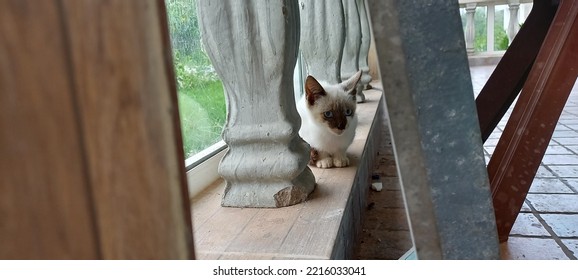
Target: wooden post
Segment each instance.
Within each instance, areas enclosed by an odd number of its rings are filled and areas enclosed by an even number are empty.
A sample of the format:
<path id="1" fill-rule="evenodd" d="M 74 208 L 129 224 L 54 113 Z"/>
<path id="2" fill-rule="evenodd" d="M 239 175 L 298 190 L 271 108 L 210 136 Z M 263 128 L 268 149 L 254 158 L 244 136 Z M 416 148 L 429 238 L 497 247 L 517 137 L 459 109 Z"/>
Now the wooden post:
<path id="1" fill-rule="evenodd" d="M 489 174 L 500 241 L 507 241 L 511 229 L 521 208 L 545 153 L 565 104 L 578 76 L 578 58 L 576 54 L 578 50 L 578 2 L 571 0 L 561 0 L 558 9 L 526 82 L 488 165 Z"/>
<path id="2" fill-rule="evenodd" d="M 0 259 L 193 259 L 192 231 L 174 80 L 163 0 L 102 1 L 7 0 L 0 2 L 0 158 L 0 239 L 5 241 L 0 248 Z"/>
<path id="3" fill-rule="evenodd" d="M 492 74 L 477 97 L 476 102 L 479 123 L 482 135 L 482 141 L 486 141 L 515 99 L 518 95 L 523 85 L 539 51 L 557 9 L 557 5 L 553 5 L 550 0 L 536 0 L 532 10 L 518 34 L 515 38 Z"/>

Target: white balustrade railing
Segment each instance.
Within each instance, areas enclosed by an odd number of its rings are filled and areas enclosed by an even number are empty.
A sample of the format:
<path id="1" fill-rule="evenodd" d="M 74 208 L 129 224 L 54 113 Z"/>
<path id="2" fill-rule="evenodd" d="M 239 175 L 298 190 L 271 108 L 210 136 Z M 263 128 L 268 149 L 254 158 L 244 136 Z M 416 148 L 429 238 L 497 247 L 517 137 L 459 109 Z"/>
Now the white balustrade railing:
<path id="1" fill-rule="evenodd" d="M 486 33 L 485 35 L 487 39 L 486 48 L 487 53 L 496 51 L 494 46 L 495 42 L 494 38 L 496 28 L 495 23 L 496 11 L 496 7 L 502 5 L 508 5 L 507 13 L 504 16 L 504 20 L 508 22 L 503 24 L 510 44 L 518 31 L 520 26 L 525 20 L 531 9 L 533 1 L 531 0 L 459 0 L 460 9 L 461 8 L 465 10 L 465 33 L 466 48 L 469 54 L 473 54 L 476 52 L 475 47 L 475 37 L 476 31 L 475 20 L 476 8 L 485 7 L 486 17 Z"/>

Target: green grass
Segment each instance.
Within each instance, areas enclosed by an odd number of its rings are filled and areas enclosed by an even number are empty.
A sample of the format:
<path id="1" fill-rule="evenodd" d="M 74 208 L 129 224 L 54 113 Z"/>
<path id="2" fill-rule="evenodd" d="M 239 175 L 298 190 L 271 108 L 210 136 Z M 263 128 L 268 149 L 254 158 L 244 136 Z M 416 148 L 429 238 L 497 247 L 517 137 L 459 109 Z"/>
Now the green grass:
<path id="1" fill-rule="evenodd" d="M 226 114 L 225 103 L 221 81 L 217 80 L 204 83 L 196 87 L 186 88 L 180 88 L 178 96 L 185 155 L 188 157 L 221 140 L 221 132 L 225 122 Z"/>
<path id="2" fill-rule="evenodd" d="M 165 0 L 168 16 L 175 71 L 178 89 L 178 97 L 185 156 L 189 157 L 215 143 L 221 140 L 221 133 L 226 116 L 225 102 L 222 85 L 211 64 L 210 60 L 201 47 L 201 37 L 196 8 L 196 0 Z"/>

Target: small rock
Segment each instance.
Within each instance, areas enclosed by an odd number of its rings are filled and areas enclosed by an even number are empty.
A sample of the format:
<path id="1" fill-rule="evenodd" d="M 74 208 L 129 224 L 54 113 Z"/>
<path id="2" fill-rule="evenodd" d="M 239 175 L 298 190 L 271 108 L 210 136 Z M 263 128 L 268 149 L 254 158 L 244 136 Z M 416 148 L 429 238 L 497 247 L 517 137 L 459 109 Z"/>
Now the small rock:
<path id="1" fill-rule="evenodd" d="M 371 184 L 371 189 L 375 191 L 380 192 L 383 188 L 382 183 L 380 182 L 376 182 Z"/>

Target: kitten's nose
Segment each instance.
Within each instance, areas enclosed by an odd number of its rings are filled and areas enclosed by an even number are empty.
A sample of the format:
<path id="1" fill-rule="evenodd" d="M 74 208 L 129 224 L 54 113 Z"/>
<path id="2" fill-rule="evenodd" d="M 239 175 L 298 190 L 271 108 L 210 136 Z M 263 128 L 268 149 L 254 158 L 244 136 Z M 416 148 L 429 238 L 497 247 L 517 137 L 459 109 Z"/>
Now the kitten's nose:
<path id="1" fill-rule="evenodd" d="M 337 128 L 341 130 L 344 130 L 346 126 L 346 124 L 344 123 L 338 123 Z"/>

